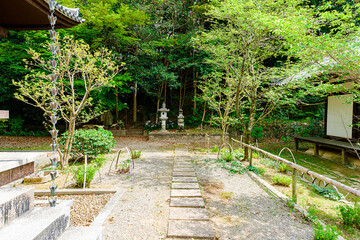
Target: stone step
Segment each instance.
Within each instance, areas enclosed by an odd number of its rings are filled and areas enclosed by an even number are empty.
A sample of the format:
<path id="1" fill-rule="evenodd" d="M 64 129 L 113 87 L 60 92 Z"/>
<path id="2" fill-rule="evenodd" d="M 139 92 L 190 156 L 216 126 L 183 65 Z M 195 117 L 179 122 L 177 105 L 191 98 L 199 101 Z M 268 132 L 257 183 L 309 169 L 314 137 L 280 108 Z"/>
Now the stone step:
<path id="1" fill-rule="evenodd" d="M 203 198 L 197 197 L 199 198 L 171 198 L 170 203 L 170 207 L 205 207 L 205 204 Z"/>
<path id="2" fill-rule="evenodd" d="M 176 238 L 183 238 L 196 239 L 200 238 L 205 239 L 214 239 L 214 232 L 212 227 L 209 221 L 196 221 L 174 220 L 169 220 L 168 230 L 167 237 Z"/>
<path id="3" fill-rule="evenodd" d="M 24 188 L 0 188 L 0 228 L 1 228 L 10 223 L 17 218 L 27 211 L 32 209 L 34 200 L 34 188 L 22 187 Z"/>
<path id="4" fill-rule="evenodd" d="M 194 170 L 194 168 L 188 167 L 187 168 L 183 167 L 174 167 L 173 170 L 175 172 L 193 172 Z"/>
<path id="5" fill-rule="evenodd" d="M 197 182 L 197 178 L 195 177 L 172 177 L 172 181 L 175 182 Z"/>
<path id="6" fill-rule="evenodd" d="M 64 201 L 60 203 L 55 207 L 44 207 L 34 208 L 16 219 L 10 224 L 1 229 L 0 232 L 1 239 L 15 239 L 28 240 L 39 239 L 54 240 L 58 238 L 65 230 L 68 227 L 70 218 L 70 207 L 72 204 L 72 200 L 68 201 Z"/>
<path id="7" fill-rule="evenodd" d="M 173 172 L 173 177 L 194 177 L 196 176 L 195 172 Z"/>
<path id="8" fill-rule="evenodd" d="M 57 240 L 100 240 L 104 239 L 103 234 L 103 227 L 101 226 L 94 227 L 90 226 L 91 227 L 71 227 L 66 230 Z"/>
<path id="9" fill-rule="evenodd" d="M 205 208 L 200 208 L 182 207 L 183 208 L 177 207 L 170 207 L 170 211 L 169 218 L 171 220 L 191 220 L 204 221 L 209 220 L 209 216 Z"/>
<path id="10" fill-rule="evenodd" d="M 172 188 L 175 189 L 199 189 L 199 184 L 197 183 L 172 183 Z"/>
<path id="11" fill-rule="evenodd" d="M 201 193 L 199 189 L 172 189 L 171 192 L 171 197 L 201 197 Z"/>

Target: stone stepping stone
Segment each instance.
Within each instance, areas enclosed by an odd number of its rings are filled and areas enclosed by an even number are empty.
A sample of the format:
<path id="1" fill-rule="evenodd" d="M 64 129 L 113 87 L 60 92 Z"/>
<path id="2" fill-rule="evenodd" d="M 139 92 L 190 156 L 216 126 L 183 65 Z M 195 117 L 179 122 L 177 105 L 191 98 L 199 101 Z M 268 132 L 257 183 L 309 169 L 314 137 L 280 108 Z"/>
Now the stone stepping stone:
<path id="1" fill-rule="evenodd" d="M 193 168 L 193 165 L 189 164 L 185 164 L 187 165 L 174 165 L 174 168 Z"/>
<path id="2" fill-rule="evenodd" d="M 205 206 L 205 204 L 203 198 L 171 198 L 170 203 L 170 207 L 197 207 L 204 208 Z"/>
<path id="3" fill-rule="evenodd" d="M 172 180 L 174 182 L 197 182 L 197 178 L 195 177 L 173 177 Z"/>
<path id="4" fill-rule="evenodd" d="M 172 188 L 175 189 L 199 189 L 199 184 L 197 183 L 172 183 Z"/>
<path id="5" fill-rule="evenodd" d="M 169 220 L 191 220 L 204 221 L 209 220 L 209 216 L 206 209 L 204 208 L 187 208 L 185 207 L 181 208 L 175 207 L 171 207 L 170 209 Z"/>
<path id="6" fill-rule="evenodd" d="M 194 177 L 196 176 L 195 172 L 173 172 L 173 177 L 182 177 L 180 176 L 185 177 Z"/>
<path id="7" fill-rule="evenodd" d="M 194 169 L 190 167 L 174 167 L 173 170 L 175 172 L 190 172 L 194 171 Z"/>
<path id="8" fill-rule="evenodd" d="M 214 234 L 213 230 L 209 221 L 187 221 L 173 220 L 169 220 L 169 223 L 167 237 L 180 238 L 192 238 L 196 239 L 197 238 L 201 238 L 214 239 Z"/>
<path id="9" fill-rule="evenodd" d="M 200 197 L 202 196 L 200 190 L 198 189 L 173 189 L 172 188 L 170 197 Z"/>

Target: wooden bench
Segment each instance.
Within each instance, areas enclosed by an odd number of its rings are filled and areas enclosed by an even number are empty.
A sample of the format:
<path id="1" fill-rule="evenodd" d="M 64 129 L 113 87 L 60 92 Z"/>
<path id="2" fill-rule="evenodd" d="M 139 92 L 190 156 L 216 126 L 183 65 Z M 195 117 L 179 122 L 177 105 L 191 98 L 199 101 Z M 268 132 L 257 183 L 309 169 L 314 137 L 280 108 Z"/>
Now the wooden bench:
<path id="1" fill-rule="evenodd" d="M 322 147 L 327 147 L 335 149 L 341 150 L 342 156 L 342 162 L 343 164 L 347 164 L 347 152 L 351 152 L 360 151 L 360 146 L 355 143 L 346 142 L 335 140 L 317 137 L 295 137 L 295 148 L 297 152 L 299 148 L 299 142 L 308 142 L 313 143 L 314 147 L 314 155 L 319 155 L 319 147 L 324 146 Z"/>

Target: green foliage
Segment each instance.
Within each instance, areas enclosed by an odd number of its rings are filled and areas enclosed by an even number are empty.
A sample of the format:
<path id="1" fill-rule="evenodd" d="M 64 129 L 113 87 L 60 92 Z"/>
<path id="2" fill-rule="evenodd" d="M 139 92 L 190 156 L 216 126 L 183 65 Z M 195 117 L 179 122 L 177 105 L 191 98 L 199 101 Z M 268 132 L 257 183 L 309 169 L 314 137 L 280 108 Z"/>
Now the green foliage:
<path id="1" fill-rule="evenodd" d="M 135 151 L 137 150 L 133 150 L 131 153 L 131 159 L 136 159 L 140 158 L 142 150 L 141 152 L 141 150 Z"/>
<path id="2" fill-rule="evenodd" d="M 244 172 L 245 170 L 245 169 L 240 162 L 236 161 L 232 161 L 231 164 L 223 159 L 224 158 L 220 158 L 216 159 L 216 161 L 219 165 L 220 167 L 229 171 L 229 173 L 235 174 L 236 173 L 240 173 L 240 174 Z"/>
<path id="3" fill-rule="evenodd" d="M 347 226 L 354 227 L 358 229 L 360 229 L 360 207 L 358 203 L 356 201 L 354 205 L 355 206 L 343 205 L 339 206 L 338 209 L 342 218 L 343 223 Z"/>
<path id="4" fill-rule="evenodd" d="M 111 132 L 98 127 L 98 130 L 94 129 L 84 130 L 85 129 L 76 130 L 74 133 L 73 140 L 72 153 L 78 155 L 83 155 L 96 156 L 100 154 L 105 154 L 110 152 L 111 148 L 115 146 L 115 141 Z M 68 132 L 65 132 L 58 141 L 63 147 L 68 136 Z"/>
<path id="5" fill-rule="evenodd" d="M 279 185 L 288 187 L 292 183 L 292 179 L 289 177 L 282 175 L 274 175 L 276 176 L 272 177 L 272 180 L 275 185 Z"/>
<path id="6" fill-rule="evenodd" d="M 329 225 L 325 225 L 325 227 L 321 224 L 318 222 L 317 222 L 314 227 L 314 234 L 315 232 L 314 240 L 336 240 L 339 235 L 338 231 L 336 227 L 336 226 Z"/>
<path id="7" fill-rule="evenodd" d="M 0 137 L 1 135 L 8 136 L 47 136 L 50 134 L 46 131 L 30 131 L 27 129 L 23 127 L 24 119 L 17 117 L 13 118 L 7 119 L 0 119 Z"/>
<path id="8" fill-rule="evenodd" d="M 335 189 L 331 188 L 324 187 L 320 187 L 314 184 L 313 185 L 315 192 L 324 197 L 329 199 L 337 201 L 341 199 L 344 196 L 341 194 L 337 193 Z"/>
<path id="9" fill-rule="evenodd" d="M 258 175 L 262 175 L 264 174 L 266 170 L 264 168 L 260 168 L 253 166 L 249 166 L 246 168 L 250 171 L 254 171 L 253 172 Z"/>
<path id="10" fill-rule="evenodd" d="M 99 155 L 95 157 L 95 161 L 96 167 L 100 169 L 103 165 L 103 164 L 105 161 L 105 156 L 103 155 Z"/>
<path id="11" fill-rule="evenodd" d="M 73 178 L 75 181 L 75 187 L 83 187 L 84 181 L 84 179 L 85 165 L 80 165 L 82 166 L 74 167 L 72 168 Z M 86 170 L 86 176 L 85 185 L 86 187 L 90 187 L 90 184 L 94 177 L 95 173 L 98 169 L 95 165 L 91 164 L 88 164 Z"/>
<path id="12" fill-rule="evenodd" d="M 280 163 L 278 167 L 278 171 L 284 173 L 285 173 L 290 170 L 290 167 L 288 165 L 281 163 Z"/>
<path id="13" fill-rule="evenodd" d="M 263 138 L 263 136 L 264 130 L 262 126 L 261 126 L 256 125 L 253 129 L 251 133 L 251 135 L 254 139 L 255 140 L 260 140 L 260 142 Z"/>

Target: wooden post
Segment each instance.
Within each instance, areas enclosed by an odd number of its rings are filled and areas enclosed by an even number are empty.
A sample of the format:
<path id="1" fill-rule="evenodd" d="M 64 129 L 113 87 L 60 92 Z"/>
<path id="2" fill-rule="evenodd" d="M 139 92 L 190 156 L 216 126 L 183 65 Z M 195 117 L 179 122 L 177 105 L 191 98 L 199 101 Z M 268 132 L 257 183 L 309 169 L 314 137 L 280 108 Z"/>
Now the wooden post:
<path id="1" fill-rule="evenodd" d="M 314 143 L 314 155 L 319 155 L 319 149 L 317 143 Z"/>
<path id="2" fill-rule="evenodd" d="M 294 203 L 297 203 L 297 185 L 296 187 L 297 179 L 297 171 L 294 167 L 293 169 L 292 182 L 292 199 Z"/>
<path id="3" fill-rule="evenodd" d="M 7 110 L 0 110 L 0 119 L 8 119 L 9 117 L 9 111 Z"/>
<path id="4" fill-rule="evenodd" d="M 230 138 L 229 140 L 231 148 L 233 148 L 233 141 L 231 137 Z"/>
<path id="5" fill-rule="evenodd" d="M 299 141 L 296 137 L 295 139 L 295 150 L 298 151 L 299 147 Z"/>
<path id="6" fill-rule="evenodd" d="M 344 148 L 340 151 L 342 151 L 342 162 L 344 165 L 347 164 L 347 154 L 345 148 Z"/>
<path id="7" fill-rule="evenodd" d="M 249 161 L 249 165 L 252 166 L 252 159 L 253 151 L 254 150 L 250 149 L 250 156 Z"/>

